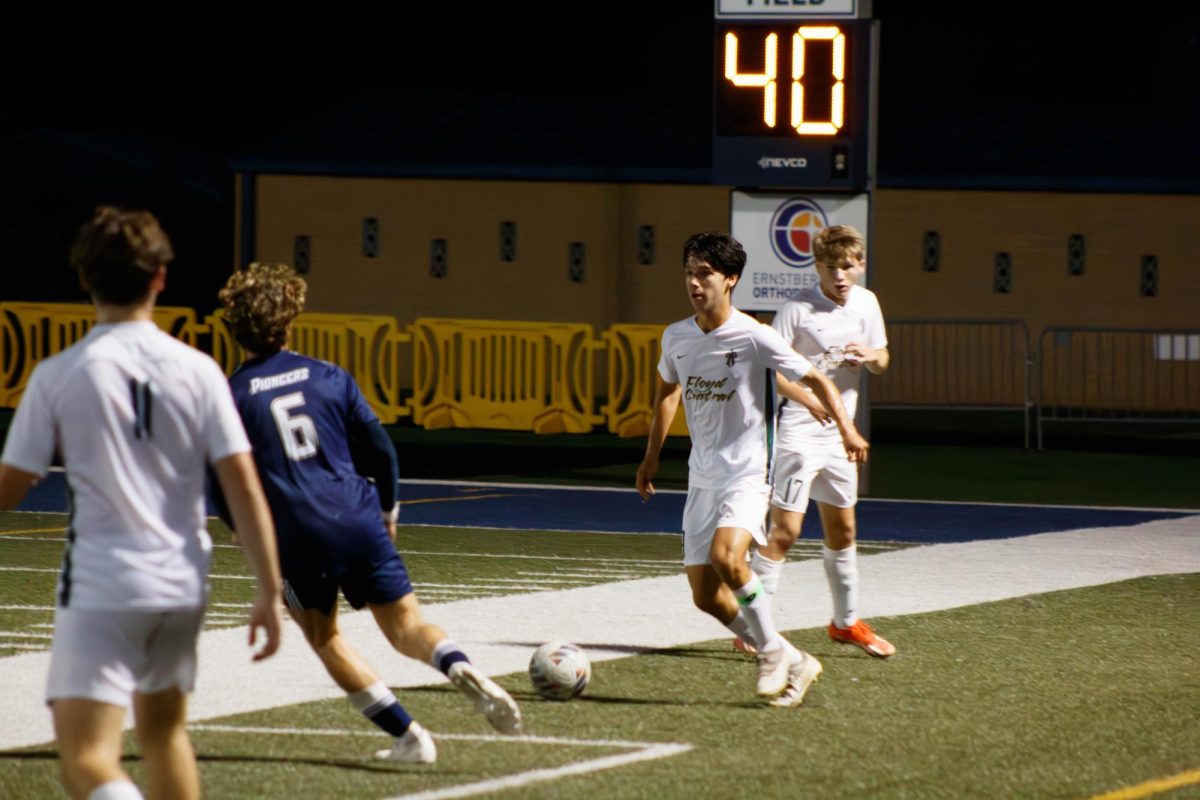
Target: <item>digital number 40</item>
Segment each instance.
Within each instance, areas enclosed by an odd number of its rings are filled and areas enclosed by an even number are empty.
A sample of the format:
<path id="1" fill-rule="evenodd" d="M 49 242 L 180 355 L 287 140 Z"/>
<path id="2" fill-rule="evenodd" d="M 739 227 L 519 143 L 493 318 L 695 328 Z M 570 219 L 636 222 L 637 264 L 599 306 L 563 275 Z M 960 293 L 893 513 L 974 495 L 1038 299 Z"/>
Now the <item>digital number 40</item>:
<path id="1" fill-rule="evenodd" d="M 792 45 L 790 101 L 790 123 L 799 135 L 834 135 L 843 127 L 845 118 L 845 35 L 835 26 L 800 26 L 792 36 Z M 729 32 L 725 34 L 724 65 L 724 78 L 739 88 L 760 88 L 763 92 L 763 121 L 770 128 L 776 127 L 778 59 L 778 35 L 770 32 L 765 39 L 765 70 L 760 73 L 744 73 L 738 71 L 738 56 L 739 40 L 735 33 Z M 832 41 L 832 51 L 830 67 L 833 80 L 828 119 L 824 121 L 805 120 L 804 91 L 806 42 L 815 40 Z"/>

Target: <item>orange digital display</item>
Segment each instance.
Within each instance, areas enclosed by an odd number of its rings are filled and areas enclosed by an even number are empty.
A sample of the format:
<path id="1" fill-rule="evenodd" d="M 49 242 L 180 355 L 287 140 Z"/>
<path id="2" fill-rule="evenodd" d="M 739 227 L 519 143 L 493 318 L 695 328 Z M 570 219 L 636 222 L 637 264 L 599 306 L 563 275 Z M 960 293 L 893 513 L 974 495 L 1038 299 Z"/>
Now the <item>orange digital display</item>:
<path id="1" fill-rule="evenodd" d="M 848 86 L 855 78 L 849 68 L 848 36 L 841 26 L 825 24 L 770 25 L 725 25 L 719 41 L 721 66 L 716 89 L 716 131 L 718 135 L 836 136 L 848 123 Z"/>
<path id="2" fill-rule="evenodd" d="M 868 184 L 874 47 L 877 34 L 873 19 L 792 18 L 767 20 L 717 17 L 714 30 L 712 182 L 740 186 L 780 186 L 857 191 Z"/>

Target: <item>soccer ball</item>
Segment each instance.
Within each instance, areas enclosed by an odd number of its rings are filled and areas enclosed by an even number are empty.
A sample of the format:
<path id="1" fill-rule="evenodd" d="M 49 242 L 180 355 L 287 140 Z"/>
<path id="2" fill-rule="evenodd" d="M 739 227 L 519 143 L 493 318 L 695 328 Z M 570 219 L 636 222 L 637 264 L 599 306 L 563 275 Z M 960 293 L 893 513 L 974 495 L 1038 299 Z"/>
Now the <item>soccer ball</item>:
<path id="1" fill-rule="evenodd" d="M 589 683 L 591 676 L 591 668 L 589 660 L 583 650 L 576 645 L 561 641 L 552 641 L 542 645 L 535 650 L 529 664 L 529 672 L 532 684 L 537 693 L 547 699 L 565 701 L 579 695 Z"/>

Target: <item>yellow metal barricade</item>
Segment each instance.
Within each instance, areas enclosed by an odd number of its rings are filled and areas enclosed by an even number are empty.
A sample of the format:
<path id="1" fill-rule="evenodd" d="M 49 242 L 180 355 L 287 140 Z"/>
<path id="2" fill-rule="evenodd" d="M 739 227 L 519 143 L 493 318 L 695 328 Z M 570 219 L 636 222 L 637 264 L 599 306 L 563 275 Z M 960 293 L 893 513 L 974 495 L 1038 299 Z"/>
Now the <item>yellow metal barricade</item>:
<path id="1" fill-rule="evenodd" d="M 408 333 L 400 331 L 395 319 L 387 316 L 320 313 L 302 313 L 294 320 L 289 348 L 294 351 L 338 365 L 354 377 L 368 403 L 383 423 L 390 424 L 412 412 L 400 399 L 399 346 L 412 338 Z M 222 310 L 217 310 L 209 319 L 212 330 L 212 355 L 230 375 L 244 359 L 244 351 L 236 343 Z"/>
<path id="2" fill-rule="evenodd" d="M 593 357 L 600 345 L 594 339 L 592 326 L 586 324 L 419 318 L 412 325 L 414 349 L 414 396 L 409 400 L 415 422 L 429 429 L 446 427 L 533 430 L 540 433 L 589 433 L 603 418 L 593 412 L 595 402 Z"/>
<path id="3" fill-rule="evenodd" d="M 61 352 L 83 338 L 95 323 L 95 307 L 88 304 L 28 303 L 0 303 L 0 339 L 3 351 L 0 380 L 0 407 L 15 407 L 19 402 L 35 365 L 40 361 Z M 155 307 L 152 319 L 161 329 L 195 347 L 199 330 L 194 312 L 191 308 Z"/>
<path id="4" fill-rule="evenodd" d="M 623 437 L 643 437 L 649 433 L 654 410 L 654 400 L 657 382 L 657 366 L 660 354 L 663 325 L 616 324 L 603 334 L 607 347 L 608 373 L 608 403 L 601 409 L 609 431 Z M 683 404 L 680 403 L 668 435 L 688 436 Z"/>

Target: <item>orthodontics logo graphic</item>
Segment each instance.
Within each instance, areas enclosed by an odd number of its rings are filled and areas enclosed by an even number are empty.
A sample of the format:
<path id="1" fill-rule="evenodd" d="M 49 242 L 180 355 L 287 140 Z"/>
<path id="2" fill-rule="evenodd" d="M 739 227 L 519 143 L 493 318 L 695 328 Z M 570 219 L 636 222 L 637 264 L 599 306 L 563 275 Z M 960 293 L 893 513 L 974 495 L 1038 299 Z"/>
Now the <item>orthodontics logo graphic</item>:
<path id="1" fill-rule="evenodd" d="M 806 198 L 790 198 L 779 206 L 772 218 L 770 232 L 770 237 L 772 248 L 777 257 L 790 267 L 799 268 L 811 267 L 814 263 L 812 243 L 816 233 L 829 224 L 825 212 L 816 202 Z"/>

